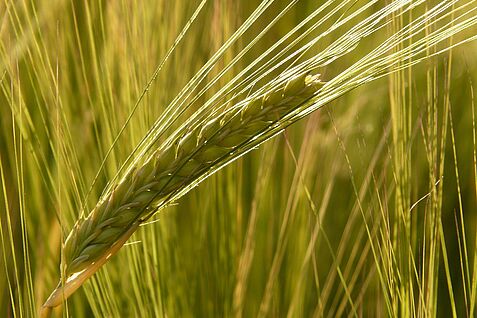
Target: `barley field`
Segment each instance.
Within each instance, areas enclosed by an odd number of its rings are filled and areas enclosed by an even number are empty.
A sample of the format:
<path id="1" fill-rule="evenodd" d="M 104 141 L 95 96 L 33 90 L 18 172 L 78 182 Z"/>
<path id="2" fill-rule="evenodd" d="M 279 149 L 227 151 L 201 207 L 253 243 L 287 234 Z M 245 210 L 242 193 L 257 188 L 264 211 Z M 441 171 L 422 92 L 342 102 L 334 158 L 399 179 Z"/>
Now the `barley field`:
<path id="1" fill-rule="evenodd" d="M 0 3 L 0 293 L 0 317 L 477 317 L 477 0 L 155 0 L 143 1 L 131 0 L 5 0 Z"/>

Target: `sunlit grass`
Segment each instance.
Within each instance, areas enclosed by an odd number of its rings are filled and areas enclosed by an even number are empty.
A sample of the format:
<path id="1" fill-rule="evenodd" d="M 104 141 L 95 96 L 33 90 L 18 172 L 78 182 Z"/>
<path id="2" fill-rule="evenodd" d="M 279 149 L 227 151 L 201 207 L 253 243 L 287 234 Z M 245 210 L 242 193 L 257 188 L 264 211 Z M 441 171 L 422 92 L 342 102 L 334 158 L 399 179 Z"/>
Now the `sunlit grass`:
<path id="1" fill-rule="evenodd" d="M 312 98 L 220 163 L 215 174 L 195 180 L 169 198 L 148 224 L 141 226 L 124 247 L 53 315 L 69 317 L 224 317 L 315 317 L 364 316 L 473 317 L 476 312 L 477 280 L 477 141 L 475 108 L 477 1 L 223 1 L 127 1 L 101 2 L 59 1 L 5 1 L 0 4 L 0 207 L 1 264 L 4 275 L 0 275 L 0 316 L 35 317 L 61 275 L 62 245 L 78 216 L 85 215 L 113 188 L 116 181 L 155 150 L 172 146 L 186 131 L 275 88 L 302 72 L 320 73 L 325 85 Z"/>

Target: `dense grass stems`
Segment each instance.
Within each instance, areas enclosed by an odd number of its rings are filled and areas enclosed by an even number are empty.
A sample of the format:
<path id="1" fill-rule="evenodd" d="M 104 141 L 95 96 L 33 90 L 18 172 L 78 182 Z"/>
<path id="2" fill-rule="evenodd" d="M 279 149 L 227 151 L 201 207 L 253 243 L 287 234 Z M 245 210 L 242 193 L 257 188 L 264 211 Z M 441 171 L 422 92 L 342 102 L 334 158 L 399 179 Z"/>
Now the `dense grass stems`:
<path id="1" fill-rule="evenodd" d="M 475 317 L 477 302 L 477 141 L 474 91 L 477 80 L 477 0 L 290 0 L 64 1 L 5 1 L 0 2 L 0 207 L 0 316 L 10 317 L 382 317 Z"/>

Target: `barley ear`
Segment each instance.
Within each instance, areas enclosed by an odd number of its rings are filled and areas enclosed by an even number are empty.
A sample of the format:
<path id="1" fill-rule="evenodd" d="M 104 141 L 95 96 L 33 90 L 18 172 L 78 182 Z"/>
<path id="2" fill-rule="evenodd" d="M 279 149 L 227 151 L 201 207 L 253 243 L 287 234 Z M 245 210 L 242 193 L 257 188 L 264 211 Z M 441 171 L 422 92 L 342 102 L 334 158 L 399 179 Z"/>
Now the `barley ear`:
<path id="1" fill-rule="evenodd" d="M 160 148 L 141 165 L 124 176 L 119 183 L 93 210 L 87 217 L 78 220 L 65 241 L 63 266 L 66 279 L 58 285 L 43 306 L 45 311 L 60 304 L 76 290 L 112 256 L 120 249 L 141 223 L 149 217 L 170 198 L 183 189 L 188 189 L 190 185 L 223 160 L 265 131 L 272 125 L 306 101 L 322 86 L 318 75 L 300 74 L 277 88 L 244 101 L 241 107 L 207 119 L 194 129 L 182 134 L 175 143 Z"/>

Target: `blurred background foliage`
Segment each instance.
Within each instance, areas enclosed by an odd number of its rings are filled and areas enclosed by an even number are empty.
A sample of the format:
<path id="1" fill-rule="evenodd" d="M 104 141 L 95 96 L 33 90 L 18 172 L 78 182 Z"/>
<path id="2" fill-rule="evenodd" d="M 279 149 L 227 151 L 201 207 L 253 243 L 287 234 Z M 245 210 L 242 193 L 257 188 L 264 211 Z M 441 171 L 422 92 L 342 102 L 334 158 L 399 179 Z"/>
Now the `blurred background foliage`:
<path id="1" fill-rule="evenodd" d="M 473 42 L 350 92 L 291 127 L 282 134 L 218 172 L 177 202 L 157 215 L 153 223 L 142 227 L 119 253 L 54 315 L 60 317 L 267 317 L 414 316 L 467 317 L 475 315 L 477 178 L 476 174 L 475 87 L 477 72 L 477 43 Z M 75 1 L 17 1 L 0 2 L 0 152 L 2 191 L 0 198 L 1 238 L 0 317 L 33 317 L 58 280 L 61 244 L 85 204 L 87 212 L 94 205 L 104 187 L 171 100 L 258 6 L 259 1 L 212 0 L 208 2 L 148 91 L 112 151 L 93 186 L 96 173 L 154 71 L 198 5 L 199 1 Z M 317 6 L 316 1 L 301 0 L 273 27 L 268 35 L 209 92 L 196 103 L 204 102 L 224 83 L 306 17 Z M 209 76 L 216 75 L 289 1 L 276 1 L 243 37 L 230 48 Z M 322 71 L 324 80 L 343 69 L 387 37 L 405 21 L 397 21 Z M 340 34 L 333 34 L 323 40 L 323 46 Z M 379 9 L 378 3 L 366 15 Z"/>

